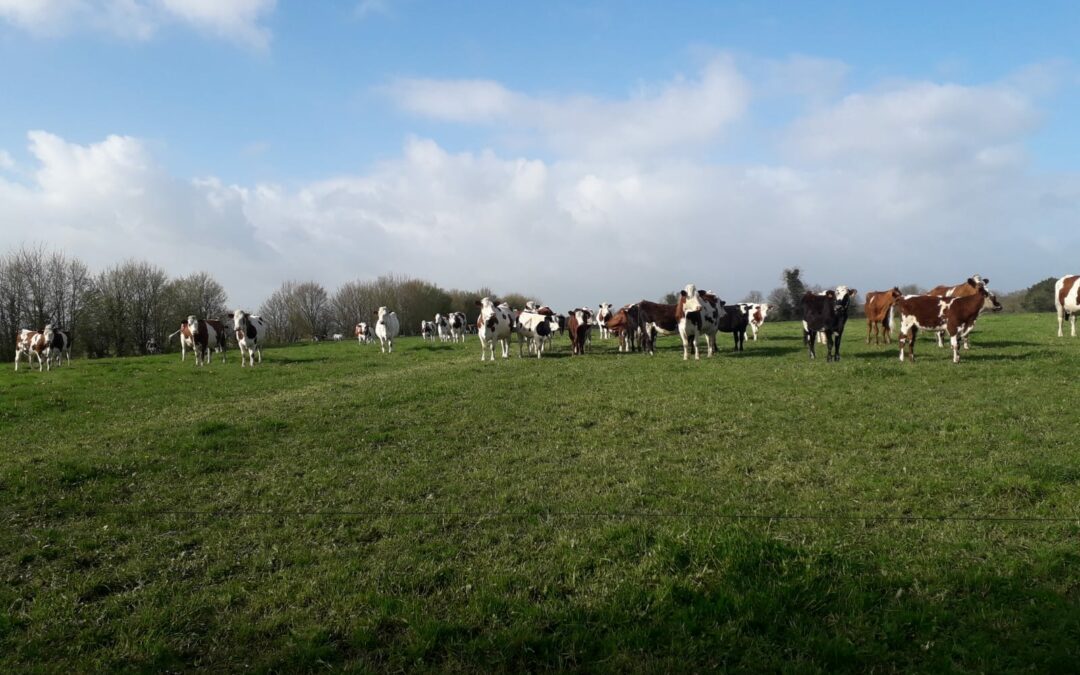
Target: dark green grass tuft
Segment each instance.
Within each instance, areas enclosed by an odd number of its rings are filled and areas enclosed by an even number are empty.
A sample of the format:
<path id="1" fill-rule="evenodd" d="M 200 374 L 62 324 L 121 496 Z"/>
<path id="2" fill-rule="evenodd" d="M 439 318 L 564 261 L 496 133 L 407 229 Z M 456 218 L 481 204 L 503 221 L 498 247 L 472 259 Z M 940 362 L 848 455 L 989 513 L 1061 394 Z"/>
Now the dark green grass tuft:
<path id="1" fill-rule="evenodd" d="M 393 356 L 349 342 L 267 350 L 261 367 L 240 370 L 237 353 L 200 370 L 174 356 L 77 362 L 49 373 L 0 371 L 0 670 L 29 670 L 406 670 L 785 670 L 798 672 L 1075 670 L 1080 660 L 1080 450 L 1072 395 L 1080 370 L 1080 340 L 1058 339 L 1050 315 L 984 316 L 959 366 L 925 337 L 918 344 L 919 362 L 899 364 L 895 347 L 864 346 L 859 322 L 851 322 L 841 363 L 809 362 L 794 324 L 766 324 L 760 341 L 733 355 L 726 335 L 716 358 L 684 364 L 676 339 L 663 341 L 657 356 L 623 355 L 595 336 L 592 355 L 572 358 L 564 338 L 550 357 L 480 364 L 477 339 L 455 346 L 401 339 Z"/>

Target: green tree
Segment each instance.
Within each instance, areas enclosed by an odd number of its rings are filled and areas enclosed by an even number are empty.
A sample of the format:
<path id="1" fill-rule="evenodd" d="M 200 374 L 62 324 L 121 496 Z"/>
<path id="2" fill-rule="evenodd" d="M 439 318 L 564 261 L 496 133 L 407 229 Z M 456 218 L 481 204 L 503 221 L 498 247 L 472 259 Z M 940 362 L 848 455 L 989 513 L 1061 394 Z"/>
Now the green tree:
<path id="1" fill-rule="evenodd" d="M 1051 277 L 1038 282 L 1027 289 L 1021 302 L 1021 306 L 1025 311 L 1032 312 L 1050 312 L 1055 311 L 1054 287 L 1058 279 Z"/>

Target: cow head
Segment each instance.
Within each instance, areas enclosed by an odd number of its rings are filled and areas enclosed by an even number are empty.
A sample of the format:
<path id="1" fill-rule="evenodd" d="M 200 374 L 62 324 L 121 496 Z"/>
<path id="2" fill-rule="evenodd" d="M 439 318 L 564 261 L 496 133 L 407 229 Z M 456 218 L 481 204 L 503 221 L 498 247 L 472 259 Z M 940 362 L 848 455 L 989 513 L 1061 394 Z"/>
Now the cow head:
<path id="1" fill-rule="evenodd" d="M 998 300 L 995 294 L 991 292 L 982 285 L 979 289 L 979 293 L 983 298 L 984 301 L 983 308 L 988 308 L 994 312 L 999 312 L 1003 310 L 1003 307 Z"/>
<path id="2" fill-rule="evenodd" d="M 903 295 L 899 288 L 894 286 L 889 292 L 890 295 L 893 301 L 899 300 Z"/>
<path id="3" fill-rule="evenodd" d="M 367 334 L 367 325 L 365 322 L 361 322 L 355 325 L 355 336 L 362 336 Z"/>
<path id="4" fill-rule="evenodd" d="M 197 319 L 194 315 L 190 315 L 186 320 L 187 326 L 189 327 L 189 331 L 193 333 L 193 334 L 198 333 L 199 328 Z"/>
<path id="5" fill-rule="evenodd" d="M 377 323 L 381 324 L 385 323 L 386 316 L 390 313 L 386 306 L 380 306 L 376 312 L 377 318 Z"/>

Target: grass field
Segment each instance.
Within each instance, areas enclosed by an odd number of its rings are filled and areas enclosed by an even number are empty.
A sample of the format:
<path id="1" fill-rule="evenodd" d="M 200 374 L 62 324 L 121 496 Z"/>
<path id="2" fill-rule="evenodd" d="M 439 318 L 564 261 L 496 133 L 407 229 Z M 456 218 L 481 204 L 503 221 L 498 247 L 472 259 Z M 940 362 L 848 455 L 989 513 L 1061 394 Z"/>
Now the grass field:
<path id="1" fill-rule="evenodd" d="M 226 364 L 197 369 L 178 355 L 91 361 L 47 373 L 2 370 L 0 389 L 0 671 L 214 669 L 229 670 L 627 670 L 951 671 L 1074 671 L 1080 668 L 1080 420 L 1072 393 L 1080 376 L 1080 339 L 1058 339 L 1052 315 L 985 315 L 959 365 L 924 337 L 918 345 L 920 362 L 900 364 L 895 347 L 864 346 L 861 321 L 850 323 L 841 363 L 807 360 L 796 324 L 766 323 L 761 340 L 734 356 L 725 334 L 718 357 L 684 364 L 677 339 L 666 341 L 656 356 L 622 355 L 595 336 L 591 356 L 571 358 L 565 338 L 550 357 L 481 364 L 477 338 L 462 346 L 403 339 L 392 356 L 353 342 L 269 349 L 260 368 L 241 370 L 235 349 Z"/>

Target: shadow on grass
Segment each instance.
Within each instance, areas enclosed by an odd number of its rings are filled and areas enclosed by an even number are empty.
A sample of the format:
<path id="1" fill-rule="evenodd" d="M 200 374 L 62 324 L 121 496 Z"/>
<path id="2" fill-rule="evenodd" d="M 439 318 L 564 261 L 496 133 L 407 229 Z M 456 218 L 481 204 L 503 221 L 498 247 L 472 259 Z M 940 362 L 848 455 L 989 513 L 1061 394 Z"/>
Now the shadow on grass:
<path id="1" fill-rule="evenodd" d="M 742 352 L 735 352 L 727 351 L 725 355 L 734 356 L 740 358 L 765 357 L 775 357 L 789 355 L 801 352 L 803 348 L 794 346 L 789 347 L 771 346 L 767 347 L 757 346 L 752 346 L 748 345 Z"/>
<path id="2" fill-rule="evenodd" d="M 292 364 L 299 364 L 321 362 L 326 362 L 330 360 L 330 357 L 326 356 L 314 356 L 302 358 L 283 357 L 275 355 L 273 358 L 268 358 L 264 361 L 274 364 L 283 364 L 287 365 Z M 256 361 L 256 367 L 260 364 Z"/>

